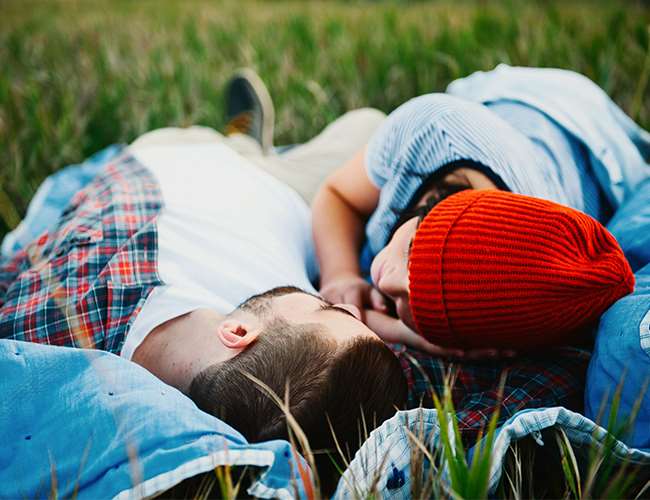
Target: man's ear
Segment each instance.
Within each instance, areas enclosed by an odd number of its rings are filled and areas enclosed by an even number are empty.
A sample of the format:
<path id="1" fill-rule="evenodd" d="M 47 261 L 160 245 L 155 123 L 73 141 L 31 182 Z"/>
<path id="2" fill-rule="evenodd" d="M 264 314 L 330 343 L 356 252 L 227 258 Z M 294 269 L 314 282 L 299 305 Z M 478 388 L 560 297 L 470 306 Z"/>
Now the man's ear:
<path id="1" fill-rule="evenodd" d="M 252 325 L 251 323 L 236 319 L 228 319 L 221 322 L 217 328 L 217 334 L 219 339 L 224 346 L 233 349 L 244 349 L 250 345 L 254 341 L 255 341 L 261 332 L 261 327 Z"/>

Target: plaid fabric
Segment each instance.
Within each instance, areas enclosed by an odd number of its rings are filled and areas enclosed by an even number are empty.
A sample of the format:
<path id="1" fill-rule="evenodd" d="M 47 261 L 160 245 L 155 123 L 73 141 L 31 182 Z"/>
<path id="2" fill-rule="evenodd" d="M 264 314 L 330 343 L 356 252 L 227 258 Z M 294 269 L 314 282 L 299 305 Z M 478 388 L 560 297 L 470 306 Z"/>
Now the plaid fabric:
<path id="1" fill-rule="evenodd" d="M 92 182 L 74 197 L 55 227 L 43 234 L 24 249 L 9 257 L 0 258 L 0 337 L 49 344 L 93 348 L 119 353 L 131 322 L 153 288 L 161 283 L 157 270 L 157 238 L 155 219 L 162 207 L 162 197 L 153 175 L 128 154 L 122 154 L 106 165 Z"/>
<path id="2" fill-rule="evenodd" d="M 590 357 L 589 350 L 567 347 L 557 349 L 545 357 L 522 356 L 515 359 L 492 362 L 484 361 L 466 361 L 454 363 L 400 346 L 393 346 L 407 379 L 409 391 L 408 408 L 433 407 L 433 391 L 442 396 L 447 375 L 453 373 L 452 398 L 463 443 L 467 448 L 475 444 L 479 431 L 485 428 L 496 409 L 500 411 L 498 420 L 499 426 L 520 410 L 561 406 L 576 411 L 582 411 L 586 373 Z M 503 396 L 499 398 L 499 387 L 504 370 L 506 374 Z"/>

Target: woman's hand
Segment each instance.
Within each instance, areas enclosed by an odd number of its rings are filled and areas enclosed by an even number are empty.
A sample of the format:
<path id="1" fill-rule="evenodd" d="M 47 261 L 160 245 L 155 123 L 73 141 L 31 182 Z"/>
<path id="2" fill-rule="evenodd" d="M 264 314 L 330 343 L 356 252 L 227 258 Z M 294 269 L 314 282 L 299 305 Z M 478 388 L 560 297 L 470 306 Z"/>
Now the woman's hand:
<path id="1" fill-rule="evenodd" d="M 355 305 L 360 310 L 369 309 L 383 313 L 387 311 L 386 299 L 378 290 L 360 276 L 352 274 L 346 274 L 338 277 L 330 281 L 323 286 L 320 291 L 321 296 L 326 300 L 335 304 L 342 303 Z"/>
<path id="2" fill-rule="evenodd" d="M 464 351 L 460 349 L 452 348 L 445 348 L 429 342 L 420 335 L 409 328 L 400 320 L 384 313 L 373 310 L 365 310 L 365 322 L 369 328 L 373 330 L 384 341 L 390 343 L 400 343 L 412 348 L 418 349 L 432 355 L 442 357 L 450 357 L 469 360 L 507 358 L 515 357 L 516 352 L 511 350 L 485 349 L 476 349 Z"/>

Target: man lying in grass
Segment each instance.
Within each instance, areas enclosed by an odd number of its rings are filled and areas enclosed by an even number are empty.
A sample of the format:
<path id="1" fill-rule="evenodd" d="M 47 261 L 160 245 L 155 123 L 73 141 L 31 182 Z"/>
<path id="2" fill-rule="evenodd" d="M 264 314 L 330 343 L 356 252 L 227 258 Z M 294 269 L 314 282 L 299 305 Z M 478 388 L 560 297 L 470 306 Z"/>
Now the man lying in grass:
<path id="1" fill-rule="evenodd" d="M 370 430 L 405 404 L 406 384 L 398 361 L 385 344 L 360 320 L 355 306 L 329 303 L 318 296 L 310 281 L 314 269 L 310 238 L 308 205 L 295 191 L 236 152 L 235 141 L 201 128 L 184 131 L 163 130 L 141 138 L 99 169 L 95 178 L 73 197 L 49 230 L 12 255 L 0 257 L 0 337 L 66 346 L 100 349 L 116 353 L 137 363 L 193 399 L 203 409 L 228 422 L 251 442 L 288 437 L 284 414 L 249 376 L 259 379 L 281 397 L 287 395 L 290 411 L 305 431 L 313 449 L 335 449 L 329 425 L 342 446 L 353 451 L 360 445 L 358 432 L 361 413 Z M 368 139 L 367 128 L 356 128 L 339 157 L 332 155 L 330 161 L 339 161 Z M 246 93 L 246 79 L 233 84 L 231 94 Z M 335 124 L 323 135 L 336 134 L 339 126 L 355 119 L 353 115 Z M 326 455 L 317 456 L 325 469 L 331 462 Z M 294 157 L 309 150 L 309 144 L 293 152 Z"/>

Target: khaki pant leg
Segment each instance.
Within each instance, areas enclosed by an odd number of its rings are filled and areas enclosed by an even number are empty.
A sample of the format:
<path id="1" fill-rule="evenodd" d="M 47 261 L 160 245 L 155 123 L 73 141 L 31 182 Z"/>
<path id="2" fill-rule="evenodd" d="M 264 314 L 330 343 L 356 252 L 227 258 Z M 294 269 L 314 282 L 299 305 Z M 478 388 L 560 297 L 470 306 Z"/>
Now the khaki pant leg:
<path id="1" fill-rule="evenodd" d="M 375 131 L 386 117 L 382 112 L 369 108 L 363 108 L 346 113 L 330 124 L 318 135 L 306 143 L 299 145 L 284 153 L 258 157 L 248 157 L 264 170 L 287 184 L 294 189 L 304 198 L 307 203 L 311 202 L 321 184 L 330 173 L 341 166 L 366 145 Z"/>

